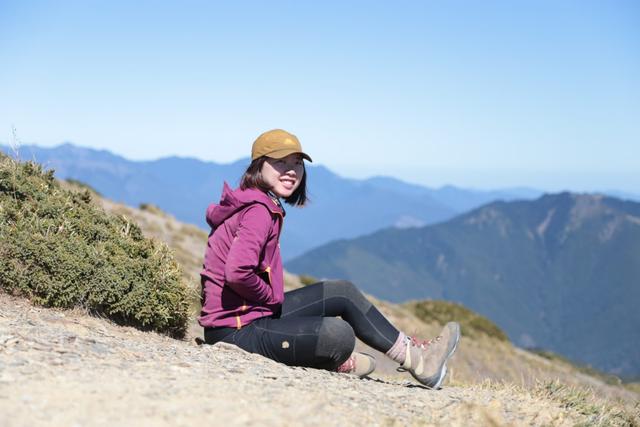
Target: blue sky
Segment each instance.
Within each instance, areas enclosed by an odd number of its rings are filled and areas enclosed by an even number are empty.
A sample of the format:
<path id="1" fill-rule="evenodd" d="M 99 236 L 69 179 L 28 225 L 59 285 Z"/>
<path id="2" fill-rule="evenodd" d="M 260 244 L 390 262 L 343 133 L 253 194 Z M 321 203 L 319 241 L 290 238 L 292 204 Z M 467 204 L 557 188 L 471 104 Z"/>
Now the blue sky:
<path id="1" fill-rule="evenodd" d="M 347 177 L 389 175 L 434 187 L 449 184 L 478 188 L 529 186 L 549 190 L 595 191 L 613 189 L 640 193 L 640 1 L 306 2 L 17 1 L 0 0 L 0 143 L 11 143 L 13 126 L 20 141 L 49 147 L 67 140 L 79 145 L 107 149 L 132 159 L 152 159 L 175 154 L 226 163 L 248 155 L 252 140 L 264 130 L 280 127 L 297 134 L 314 160 Z"/>

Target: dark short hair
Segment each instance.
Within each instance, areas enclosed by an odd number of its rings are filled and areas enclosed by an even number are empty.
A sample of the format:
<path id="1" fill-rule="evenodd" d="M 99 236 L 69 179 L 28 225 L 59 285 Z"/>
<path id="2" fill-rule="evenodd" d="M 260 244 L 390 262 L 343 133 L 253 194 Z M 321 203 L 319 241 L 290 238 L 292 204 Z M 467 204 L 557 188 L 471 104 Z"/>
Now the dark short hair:
<path id="1" fill-rule="evenodd" d="M 270 191 L 270 187 L 266 183 L 263 178 L 261 173 L 263 165 L 267 159 L 265 155 L 252 161 L 240 180 L 240 188 L 244 190 L 250 188 L 257 188 L 266 192 Z M 303 161 L 303 175 L 297 189 L 288 197 L 284 198 L 286 203 L 293 206 L 304 206 L 308 200 L 306 193 L 306 184 L 307 176 L 306 169 Z"/>

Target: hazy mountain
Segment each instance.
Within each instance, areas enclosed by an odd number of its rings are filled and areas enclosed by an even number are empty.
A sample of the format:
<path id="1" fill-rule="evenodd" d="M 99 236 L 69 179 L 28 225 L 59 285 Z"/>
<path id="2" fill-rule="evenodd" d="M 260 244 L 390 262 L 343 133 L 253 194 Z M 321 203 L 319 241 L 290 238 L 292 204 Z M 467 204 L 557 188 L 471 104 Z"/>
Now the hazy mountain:
<path id="1" fill-rule="evenodd" d="M 490 204 L 441 224 L 404 230 L 389 229 L 352 240 L 343 240 L 319 247 L 287 263 L 286 267 L 292 272 L 308 274 L 318 277 L 348 278 L 375 296 L 396 302 L 410 299 L 429 298 L 457 301 L 490 318 L 503 328 L 516 343 L 528 347 L 543 347 L 607 371 L 630 376 L 640 376 L 640 311 L 636 308 L 640 300 L 640 203 L 602 196 L 563 193 L 541 197 L 534 201 L 498 202 Z"/>
<path id="2" fill-rule="evenodd" d="M 608 190 L 601 193 L 621 199 L 633 201 L 640 202 L 640 194 L 632 193 L 624 191 L 612 190 Z"/>
<path id="3" fill-rule="evenodd" d="M 288 208 L 282 242 L 283 254 L 286 260 L 334 239 L 357 237 L 386 227 L 410 227 L 431 224 L 448 219 L 463 211 L 495 199 L 509 200 L 531 195 L 527 192 L 512 190 L 489 192 L 470 191 L 451 187 L 435 190 L 407 183 L 391 178 L 379 177 L 366 180 L 346 179 L 335 174 L 325 167 L 312 165 L 308 168 L 310 203 L 305 209 Z M 131 161 L 104 150 L 96 150 L 66 144 L 53 148 L 43 148 L 35 146 L 22 146 L 19 150 L 19 158 L 35 160 L 56 171 L 56 176 L 65 179 L 71 178 L 87 183 L 108 198 L 134 206 L 144 203 L 151 203 L 174 215 L 177 219 L 206 228 L 204 212 L 208 204 L 218 200 L 223 180 L 235 186 L 249 162 L 249 158 L 228 164 L 206 162 L 191 158 L 171 157 L 153 161 Z M 9 148 L 0 146 L 3 151 L 10 152 Z"/>
<path id="4" fill-rule="evenodd" d="M 414 197 L 430 197 L 438 201 L 438 202 L 459 213 L 464 212 L 493 201 L 500 200 L 506 201 L 522 199 L 533 199 L 543 195 L 542 191 L 530 188 L 520 187 L 486 191 L 466 189 L 450 185 L 444 186 L 438 189 L 433 189 L 426 187 L 413 184 L 409 184 L 395 178 L 387 177 L 374 177 L 364 181 L 375 186 Z"/>
<path id="5" fill-rule="evenodd" d="M 223 180 L 239 176 L 246 166 L 241 161 L 230 164 L 207 163 L 196 159 L 188 158 L 170 157 L 154 161 L 131 161 L 104 150 L 97 150 L 79 147 L 68 143 L 54 148 L 43 148 L 35 146 L 20 146 L 19 157 L 23 160 L 34 160 L 42 164 L 47 168 L 55 169 L 57 178 L 67 179 L 72 178 L 88 184 L 107 198 L 134 206 L 144 203 L 152 203 L 164 209 L 184 221 L 204 227 L 204 214 L 207 204 L 219 197 Z"/>

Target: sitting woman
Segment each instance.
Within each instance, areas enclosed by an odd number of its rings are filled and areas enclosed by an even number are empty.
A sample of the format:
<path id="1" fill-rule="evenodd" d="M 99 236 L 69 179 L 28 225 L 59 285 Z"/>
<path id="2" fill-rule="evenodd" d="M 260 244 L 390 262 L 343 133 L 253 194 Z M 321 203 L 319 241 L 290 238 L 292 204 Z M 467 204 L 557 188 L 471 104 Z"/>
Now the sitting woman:
<path id="1" fill-rule="evenodd" d="M 241 179 L 239 189 L 232 190 L 225 182 L 219 204 L 213 204 L 207 209 L 206 218 L 213 231 L 209 235 L 202 274 L 203 306 L 199 322 L 204 328 L 205 343 L 225 342 L 291 366 L 311 367 L 366 376 L 375 369 L 375 361 L 370 355 L 354 352 L 355 337 L 399 363 L 399 370 L 407 371 L 422 384 L 430 388 L 439 388 L 446 374 L 448 361 L 456 349 L 460 336 L 459 324 L 452 322 L 447 324 L 439 336 L 431 340 L 420 340 L 406 335 L 393 326 L 356 286 L 346 281 L 324 281 L 285 293 L 283 287 L 283 271 L 279 243 L 285 212 L 280 199 L 293 206 L 303 206 L 306 201 L 306 177 L 304 160 L 311 161 L 295 136 L 285 131 L 277 129 L 261 134 L 252 145 L 252 161 Z"/>

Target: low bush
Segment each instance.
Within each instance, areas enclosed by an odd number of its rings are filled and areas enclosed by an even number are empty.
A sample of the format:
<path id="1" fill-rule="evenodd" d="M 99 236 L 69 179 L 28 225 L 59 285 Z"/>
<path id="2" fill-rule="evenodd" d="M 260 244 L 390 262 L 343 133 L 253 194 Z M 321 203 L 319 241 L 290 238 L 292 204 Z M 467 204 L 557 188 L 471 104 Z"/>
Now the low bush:
<path id="1" fill-rule="evenodd" d="M 319 280 L 312 276 L 303 274 L 298 276 L 301 283 L 303 286 L 307 286 L 319 282 Z"/>
<path id="2" fill-rule="evenodd" d="M 156 215 L 161 216 L 166 216 L 165 212 L 163 211 L 157 206 L 153 204 L 147 203 L 142 203 L 139 205 L 139 209 L 143 211 L 149 212 Z"/>
<path id="3" fill-rule="evenodd" d="M 416 316 L 427 323 L 433 322 L 444 324 L 450 321 L 456 321 L 460 324 L 462 332 L 465 336 L 476 337 L 480 335 L 485 335 L 503 341 L 509 341 L 507 335 L 494 323 L 485 317 L 478 314 L 459 304 L 446 301 L 430 300 L 425 300 L 421 301 L 413 301 L 405 304 Z"/>
<path id="4" fill-rule="evenodd" d="M 92 193 L 97 194 L 95 195 L 101 196 L 101 194 L 91 186 L 88 184 L 82 181 L 76 179 L 70 178 L 71 179 L 66 179 L 66 182 L 72 187 L 78 188 L 84 190 L 88 190 Z"/>
<path id="5" fill-rule="evenodd" d="M 88 189 L 78 192 L 63 189 L 53 176 L 53 171 L 43 171 L 40 165 L 31 162 L 20 163 L 0 153 L 0 289 L 5 292 L 28 297 L 35 303 L 47 306 L 67 308 L 82 307 L 96 314 L 104 315 L 119 323 L 180 337 L 185 334 L 188 317 L 187 288 L 181 280 L 180 268 L 166 244 L 144 238 L 139 227 L 123 216 L 109 215 L 91 202 L 92 195 Z"/>

